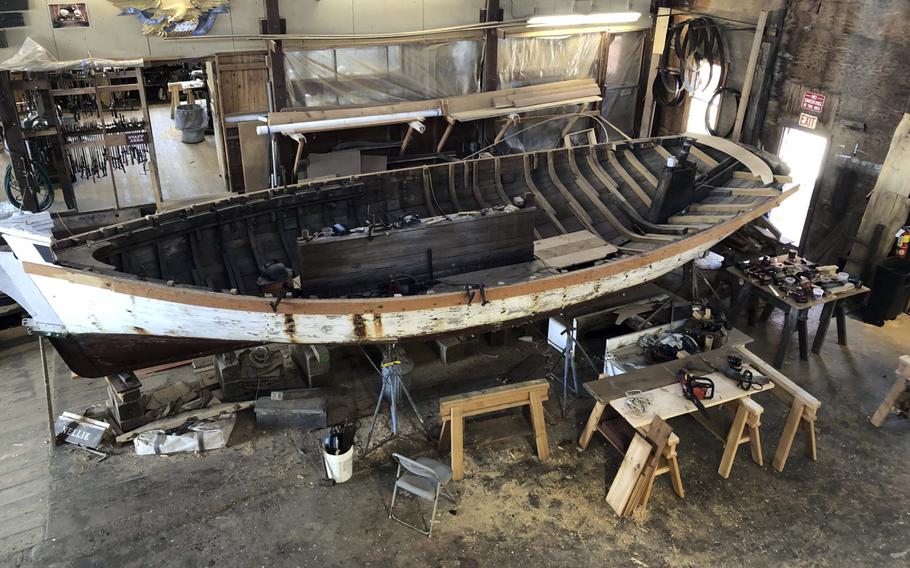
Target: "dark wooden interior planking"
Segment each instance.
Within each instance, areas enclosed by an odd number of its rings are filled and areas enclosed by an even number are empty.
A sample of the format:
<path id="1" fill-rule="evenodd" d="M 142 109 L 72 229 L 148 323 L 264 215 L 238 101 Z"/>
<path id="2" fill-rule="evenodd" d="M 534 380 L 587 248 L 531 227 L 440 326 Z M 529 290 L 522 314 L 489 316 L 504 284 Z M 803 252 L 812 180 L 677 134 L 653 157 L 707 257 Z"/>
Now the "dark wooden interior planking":
<path id="1" fill-rule="evenodd" d="M 508 213 L 499 213 L 449 220 L 441 220 L 369 235 L 361 233 L 338 237 L 330 237 L 298 242 L 301 268 L 300 287 L 304 295 L 332 295 L 372 291 L 394 278 L 404 278 L 422 283 L 430 281 L 430 257 L 434 280 L 452 275 L 525 262 L 533 261 L 533 239 L 534 209 L 524 209 Z"/>

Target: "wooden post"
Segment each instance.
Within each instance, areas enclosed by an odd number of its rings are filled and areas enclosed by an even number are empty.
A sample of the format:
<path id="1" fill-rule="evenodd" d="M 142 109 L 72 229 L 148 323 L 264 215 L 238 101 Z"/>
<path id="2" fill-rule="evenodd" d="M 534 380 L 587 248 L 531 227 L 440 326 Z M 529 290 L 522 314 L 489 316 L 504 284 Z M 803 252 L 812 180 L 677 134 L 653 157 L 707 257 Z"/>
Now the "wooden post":
<path id="1" fill-rule="evenodd" d="M 45 389 L 46 405 L 48 415 L 49 441 L 50 448 L 53 449 L 56 445 L 55 420 L 52 399 L 49 373 L 43 336 L 39 336 L 38 341 L 40 357 L 42 362 L 42 370 Z"/>
<path id="2" fill-rule="evenodd" d="M 652 50 L 644 101 L 641 124 L 639 131 L 639 137 L 645 138 L 650 136 L 654 114 L 654 108 L 653 85 L 656 79 L 662 53 L 666 44 L 670 18 L 672 12 L 671 8 L 659 8 L 655 24 Z"/>
<path id="3" fill-rule="evenodd" d="M 144 119 L 146 123 L 147 135 L 147 143 L 149 151 L 149 171 L 151 178 L 157 210 L 160 211 L 163 203 L 163 198 L 159 174 L 151 121 L 148 108 L 144 86 L 143 72 L 141 67 L 137 67 L 135 71 L 136 78 L 138 85 L 138 90 Z"/>
<path id="4" fill-rule="evenodd" d="M 281 40 L 272 40 L 267 59 L 272 89 L 273 108 L 277 113 L 287 106 L 288 98 L 284 59 L 283 46 Z M 278 0 L 264 0 L 266 33 L 270 35 L 282 34 Z"/>
<path id="5" fill-rule="evenodd" d="M 27 211 L 37 212 L 37 200 L 31 187 L 28 183 L 28 175 L 29 161 L 27 148 L 17 113 L 15 99 L 11 86 L 9 71 L 1 71 L 0 76 L 0 119 L 4 127 L 7 148 L 10 155 L 14 175 L 22 191 L 22 208 Z"/>
<path id="6" fill-rule="evenodd" d="M 67 156 L 64 150 L 64 139 L 56 111 L 56 105 L 50 93 L 48 83 L 48 89 L 39 89 L 39 95 L 41 99 L 48 125 L 56 131 L 55 139 L 55 146 L 52 150 L 54 167 L 58 176 L 61 189 L 68 209 L 78 209 L 71 177 L 71 171 Z M 47 74 L 43 74 L 42 78 L 47 80 Z"/>
<path id="7" fill-rule="evenodd" d="M 494 28 L 485 31 L 484 38 L 484 55 L 482 81 L 482 91 L 494 91 L 499 88 L 498 67 L 498 39 L 497 30 Z M 486 0 L 486 6 L 482 13 L 482 22 L 488 22 L 502 21 L 502 13 L 499 0 Z"/>
<path id="8" fill-rule="evenodd" d="M 755 71 L 767 23 L 768 15 L 768 11 L 763 9 L 760 13 L 757 23 L 751 51 L 747 65 L 742 91 L 735 121 L 734 128 L 731 138 L 734 142 L 740 141 L 747 108 L 754 78 Z"/>

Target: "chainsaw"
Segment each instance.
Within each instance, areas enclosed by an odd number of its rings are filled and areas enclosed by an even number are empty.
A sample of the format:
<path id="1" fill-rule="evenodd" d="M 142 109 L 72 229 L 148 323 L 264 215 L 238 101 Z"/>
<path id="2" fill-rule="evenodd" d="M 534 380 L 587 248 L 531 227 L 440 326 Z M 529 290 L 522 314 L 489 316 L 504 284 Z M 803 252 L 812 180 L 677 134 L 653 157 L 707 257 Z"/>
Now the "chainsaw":
<path id="1" fill-rule="evenodd" d="M 682 369 L 677 372 L 677 379 L 681 385 L 683 396 L 694 404 L 699 411 L 707 415 L 706 408 L 702 402 L 713 398 L 715 386 L 713 381 L 707 377 L 699 376 L 685 369 Z"/>

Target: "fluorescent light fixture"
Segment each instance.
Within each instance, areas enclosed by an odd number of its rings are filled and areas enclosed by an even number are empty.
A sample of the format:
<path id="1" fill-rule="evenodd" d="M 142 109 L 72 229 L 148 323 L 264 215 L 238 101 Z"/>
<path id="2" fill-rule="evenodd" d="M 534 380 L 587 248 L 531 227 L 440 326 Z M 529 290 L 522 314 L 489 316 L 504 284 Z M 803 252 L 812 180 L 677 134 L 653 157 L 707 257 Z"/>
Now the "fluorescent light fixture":
<path id="1" fill-rule="evenodd" d="M 635 23 L 641 16 L 641 12 L 610 12 L 612 13 L 578 14 L 557 15 L 545 16 L 537 16 L 530 18 L 527 22 L 527 27 L 556 27 L 612 24 Z"/>

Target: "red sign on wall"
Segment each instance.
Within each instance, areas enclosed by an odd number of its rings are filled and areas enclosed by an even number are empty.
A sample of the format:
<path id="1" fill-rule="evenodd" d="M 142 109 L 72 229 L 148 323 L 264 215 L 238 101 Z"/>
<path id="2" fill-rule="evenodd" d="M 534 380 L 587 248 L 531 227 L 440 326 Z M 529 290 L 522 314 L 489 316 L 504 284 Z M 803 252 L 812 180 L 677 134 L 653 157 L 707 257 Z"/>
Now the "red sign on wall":
<path id="1" fill-rule="evenodd" d="M 823 111 L 826 99 L 826 96 L 822 94 L 810 91 L 806 91 L 804 94 L 801 105 L 801 109 L 811 112 L 819 114 Z"/>

